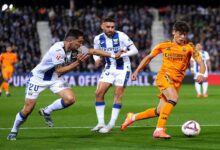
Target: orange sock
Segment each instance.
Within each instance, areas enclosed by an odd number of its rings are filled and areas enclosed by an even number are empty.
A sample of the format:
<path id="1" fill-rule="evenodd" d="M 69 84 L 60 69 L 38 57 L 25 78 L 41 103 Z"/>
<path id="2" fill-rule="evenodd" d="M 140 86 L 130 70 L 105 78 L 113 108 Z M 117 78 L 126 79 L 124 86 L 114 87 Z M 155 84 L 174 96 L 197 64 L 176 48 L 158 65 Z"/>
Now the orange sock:
<path id="1" fill-rule="evenodd" d="M 139 120 L 151 118 L 159 116 L 158 115 L 156 112 L 156 108 L 150 108 L 146 110 L 137 114 L 135 118 L 136 121 Z"/>
<path id="2" fill-rule="evenodd" d="M 161 110 L 160 115 L 158 119 L 157 126 L 157 128 L 164 128 L 168 118 L 172 110 L 176 104 L 177 103 L 171 100 L 167 100 L 167 101 L 164 105 Z"/>
<path id="3" fill-rule="evenodd" d="M 7 82 L 3 82 L 1 88 L 1 89 L 6 91 L 6 93 L 9 92 L 9 86 Z"/>
<path id="4" fill-rule="evenodd" d="M 6 93 L 9 93 L 9 86 L 8 82 L 5 82 L 5 88 L 4 86 Z"/>

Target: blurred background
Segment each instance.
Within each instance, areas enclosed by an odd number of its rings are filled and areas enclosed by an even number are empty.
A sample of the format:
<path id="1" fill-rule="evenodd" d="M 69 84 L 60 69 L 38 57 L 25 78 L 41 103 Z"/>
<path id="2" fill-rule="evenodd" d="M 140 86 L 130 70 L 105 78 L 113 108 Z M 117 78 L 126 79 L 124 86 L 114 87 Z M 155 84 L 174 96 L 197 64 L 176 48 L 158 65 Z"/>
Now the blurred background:
<path id="1" fill-rule="evenodd" d="M 23 86 L 26 78 L 26 73 L 30 72 L 39 62 L 42 56 L 53 43 L 63 40 L 65 33 L 69 28 L 77 28 L 83 30 L 87 38 L 85 44 L 89 47 L 93 47 L 93 40 L 95 36 L 101 32 L 100 27 L 100 22 L 103 17 L 110 16 L 116 19 L 116 29 L 125 32 L 134 42 L 139 51 L 138 55 L 131 57 L 132 71 L 138 66 L 140 62 L 151 50 L 157 43 L 171 38 L 171 27 L 176 20 L 183 20 L 187 21 L 191 29 L 188 39 L 195 44 L 201 42 L 205 50 L 209 53 L 211 62 L 211 67 L 209 79 L 209 84 L 220 84 L 220 55 L 220 0 L 187 0 L 183 1 L 175 0 L 121 0 L 80 0 L 34 0 L 30 1 L 20 0 L 0 0 L 1 9 L 0 14 L 0 53 L 4 52 L 7 45 L 12 45 L 13 51 L 17 53 L 19 61 L 15 66 L 15 70 L 14 75 L 10 82 L 15 86 Z M 87 63 L 83 64 L 65 78 L 74 85 L 78 85 L 82 86 L 95 85 L 102 68 L 96 68 L 91 56 Z M 154 78 L 161 62 L 161 57 L 157 57 L 149 66 L 146 66 L 138 83 L 129 83 L 132 85 L 147 85 L 154 84 Z M 193 83 L 192 74 L 189 69 L 186 73 L 185 83 Z"/>

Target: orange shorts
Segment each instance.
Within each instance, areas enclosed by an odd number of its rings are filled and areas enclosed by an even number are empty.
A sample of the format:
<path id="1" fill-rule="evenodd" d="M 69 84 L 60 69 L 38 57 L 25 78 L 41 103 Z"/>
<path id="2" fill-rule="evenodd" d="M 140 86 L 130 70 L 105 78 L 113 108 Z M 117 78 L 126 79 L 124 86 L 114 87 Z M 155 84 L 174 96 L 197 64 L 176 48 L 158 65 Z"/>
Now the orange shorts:
<path id="1" fill-rule="evenodd" d="M 176 82 L 171 79 L 167 74 L 158 74 L 156 80 L 156 84 L 160 91 L 160 94 L 158 96 L 159 99 L 163 99 L 166 100 L 166 97 L 163 95 L 162 90 L 165 90 L 166 88 L 173 87 L 177 90 L 177 92 L 179 91 L 181 84 L 181 82 Z"/>
<path id="2" fill-rule="evenodd" d="M 2 75 L 5 80 L 9 80 L 12 76 L 13 72 L 13 69 L 9 68 L 5 68 L 3 69 L 2 70 Z"/>

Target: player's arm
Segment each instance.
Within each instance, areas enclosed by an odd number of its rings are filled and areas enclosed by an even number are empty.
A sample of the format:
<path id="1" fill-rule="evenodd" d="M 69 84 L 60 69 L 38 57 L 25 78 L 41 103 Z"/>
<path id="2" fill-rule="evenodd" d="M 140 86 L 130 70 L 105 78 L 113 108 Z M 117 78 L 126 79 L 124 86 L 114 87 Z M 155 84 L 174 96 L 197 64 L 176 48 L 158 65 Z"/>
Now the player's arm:
<path id="1" fill-rule="evenodd" d="M 207 65 L 209 66 L 207 66 L 208 72 L 211 72 L 211 62 L 209 58 L 207 61 Z"/>
<path id="2" fill-rule="evenodd" d="M 88 53 L 93 55 L 105 57 L 109 57 L 117 59 L 120 58 L 120 57 L 123 52 L 119 52 L 115 54 L 113 54 L 106 52 L 102 50 L 96 49 L 90 49 L 92 48 L 88 49 Z"/>
<path id="3" fill-rule="evenodd" d="M 133 44 L 128 47 L 129 51 L 127 51 L 124 53 L 122 53 L 120 57 L 128 56 L 132 56 L 138 54 L 138 50 L 134 44 Z M 122 52 L 124 52 L 123 49 Z"/>
<path id="4" fill-rule="evenodd" d="M 65 65 L 65 63 L 60 64 L 56 65 L 55 70 L 55 71 L 58 75 L 59 76 L 60 76 L 75 69 L 81 62 L 83 62 L 88 59 L 89 55 L 87 54 L 78 54 L 77 56 L 77 60 L 73 62 L 68 65 Z"/>
<path id="5" fill-rule="evenodd" d="M 138 73 L 146 67 L 146 64 L 147 66 L 150 62 L 155 56 L 154 56 L 150 54 L 148 55 L 142 60 L 137 68 L 132 75 L 132 80 L 136 80 Z"/>
<path id="6" fill-rule="evenodd" d="M 199 70 L 199 71 L 196 81 L 200 83 L 204 81 L 205 79 L 204 72 L 205 74 L 206 69 L 205 65 L 201 57 L 200 57 L 195 60 L 198 64 L 200 69 Z"/>
<path id="7" fill-rule="evenodd" d="M 131 79 L 134 80 L 136 80 L 138 73 L 142 70 L 143 70 L 144 67 L 150 63 L 153 58 L 162 52 L 161 50 L 162 48 L 161 49 L 161 44 L 159 44 L 155 46 L 149 55 L 148 55 L 142 60 L 137 68 L 132 75 Z"/>

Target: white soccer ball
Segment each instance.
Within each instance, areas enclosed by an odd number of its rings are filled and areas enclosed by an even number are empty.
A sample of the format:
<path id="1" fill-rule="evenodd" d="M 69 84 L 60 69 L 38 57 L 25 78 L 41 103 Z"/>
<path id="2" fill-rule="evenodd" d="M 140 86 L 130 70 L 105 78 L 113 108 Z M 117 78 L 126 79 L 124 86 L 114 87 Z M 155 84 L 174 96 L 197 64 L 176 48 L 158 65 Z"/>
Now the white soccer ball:
<path id="1" fill-rule="evenodd" d="M 191 137 L 191 136 L 195 136 L 199 135 L 199 134 L 201 130 L 199 123 L 193 120 L 190 120 L 186 122 L 182 125 L 182 128 L 181 128 L 184 135 Z"/>

